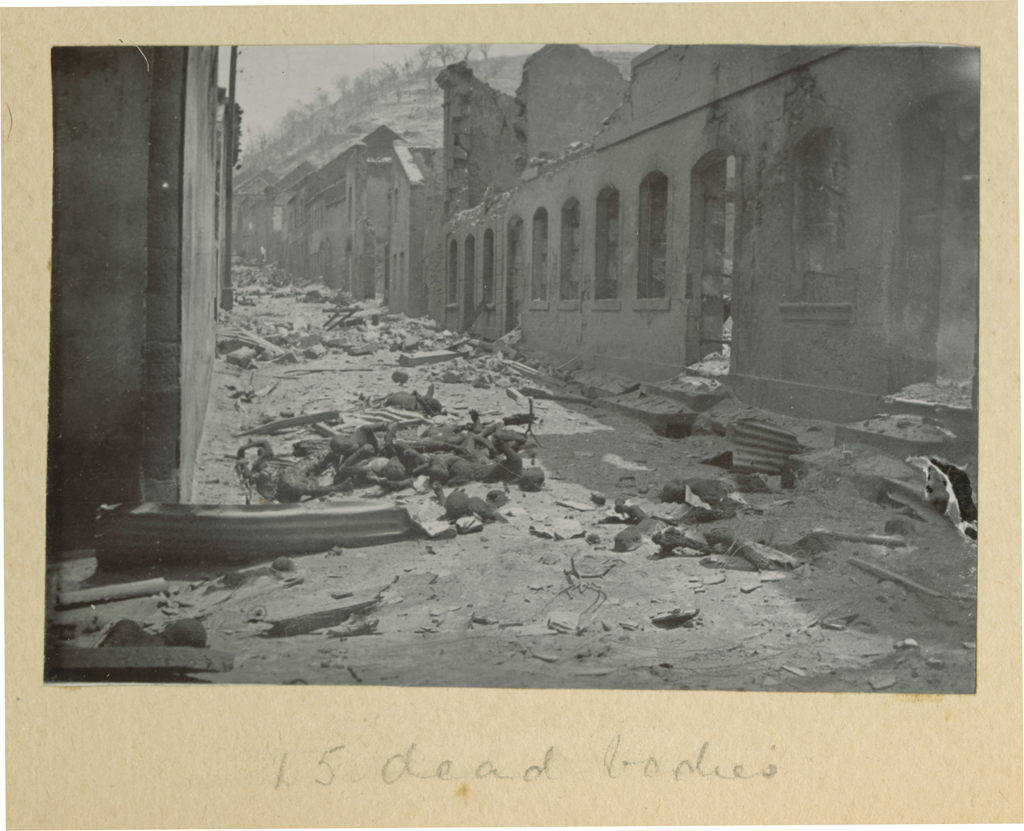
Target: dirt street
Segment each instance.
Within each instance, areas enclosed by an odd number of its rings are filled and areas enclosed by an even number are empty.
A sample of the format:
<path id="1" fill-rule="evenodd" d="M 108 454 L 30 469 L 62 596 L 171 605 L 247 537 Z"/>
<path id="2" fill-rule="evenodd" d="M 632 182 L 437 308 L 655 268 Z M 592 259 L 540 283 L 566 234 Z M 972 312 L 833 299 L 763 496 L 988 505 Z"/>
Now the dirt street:
<path id="1" fill-rule="evenodd" d="M 156 632 L 170 621 L 195 617 L 203 623 L 210 647 L 233 655 L 233 670 L 191 676 L 209 683 L 280 683 L 559 688 L 876 691 L 918 693 L 971 693 L 975 686 L 976 544 L 962 536 L 945 517 L 874 500 L 871 484 L 886 476 L 924 487 L 922 474 L 895 457 L 859 444 L 833 447 L 834 426 L 755 411 L 729 397 L 707 413 L 718 425 L 751 415 L 794 433 L 800 444 L 795 489 L 782 489 L 780 476 L 763 476 L 761 492 L 751 492 L 751 480 L 700 462 L 731 448 L 729 440 L 712 430 L 678 439 L 658 435 L 646 424 L 601 406 L 536 399 L 533 435 L 522 452 L 524 463 L 546 473 L 542 490 L 527 493 L 513 483 L 469 483 L 465 493 L 483 498 L 497 489 L 508 496 L 499 521 L 450 539 L 411 538 L 400 542 L 299 556 L 270 569 L 271 559 L 247 563 L 241 573 L 216 563 L 96 571 L 95 559 L 70 560 L 51 570 L 51 590 L 164 577 L 173 585 L 167 594 L 51 612 L 50 627 L 71 646 L 93 646 L 113 621 L 129 618 Z M 430 384 L 447 413 L 429 421 L 465 425 L 474 409 L 484 422 L 526 410 L 505 388 L 539 384 L 507 370 L 493 355 L 403 368 L 409 379 L 401 385 L 392 380 L 400 353 L 388 344 L 425 335 L 427 350 L 446 337 L 380 311 L 363 325 L 322 332 L 328 307 L 286 290 L 242 290 L 230 326 L 254 332 L 320 333 L 307 341 L 322 344 L 295 364 L 263 361 L 245 370 L 218 356 L 192 499 L 198 504 L 244 504 L 245 492 L 235 471 L 241 432 L 265 420 L 334 409 L 341 414 L 335 430 L 372 416 L 374 399 L 401 390 L 425 393 Z M 737 509 L 735 515 L 706 523 L 681 522 L 678 529 L 702 541 L 715 528 L 789 553 L 798 565 L 758 571 L 731 546 L 667 557 L 650 537 L 666 523 L 647 519 L 635 549 L 616 552 L 615 536 L 628 527 L 612 506 L 621 497 L 655 517 L 681 507 L 658 501 L 663 485 L 674 480 L 718 480 Z M 364 624 L 369 633 L 337 638 L 324 629 L 285 637 L 266 637 L 267 622 L 338 606 L 363 595 L 380 598 L 370 610 L 353 615 L 345 625 Z M 434 491 L 420 483 L 391 494 L 374 485 L 320 498 L 327 502 L 368 498 L 395 501 L 425 521 L 444 519 Z M 821 528 L 838 535 L 887 535 L 886 523 L 901 516 L 908 545 L 890 547 L 808 534 Z M 292 443 L 320 438 L 308 424 L 268 437 L 277 457 L 290 458 Z M 851 558 L 882 567 L 932 590 L 926 593 L 882 578 L 852 564 Z M 414 413 L 397 436 L 414 436 L 429 420 Z M 654 617 L 679 611 L 678 625 L 655 625 Z M 373 354 L 349 355 L 358 344 L 378 346 Z"/>

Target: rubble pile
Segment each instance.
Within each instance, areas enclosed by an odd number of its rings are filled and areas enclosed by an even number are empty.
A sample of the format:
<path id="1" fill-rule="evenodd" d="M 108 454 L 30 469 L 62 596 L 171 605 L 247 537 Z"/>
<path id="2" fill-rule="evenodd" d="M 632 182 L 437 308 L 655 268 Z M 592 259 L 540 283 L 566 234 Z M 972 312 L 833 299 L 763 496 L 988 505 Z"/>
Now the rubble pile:
<path id="1" fill-rule="evenodd" d="M 232 284 L 236 291 L 240 289 L 257 289 L 248 296 L 255 298 L 259 293 L 258 288 L 278 288 L 291 283 L 291 279 L 285 271 L 276 265 L 272 264 L 246 264 L 235 256 L 232 267 Z M 244 305 L 255 305 L 254 299 Z"/>
<path id="2" fill-rule="evenodd" d="M 834 670 L 849 673 L 851 689 L 915 689 L 912 672 L 928 674 L 929 689 L 962 690 L 949 666 L 969 666 L 977 509 L 970 466 L 932 416 L 881 416 L 845 426 L 788 418 L 747 407 L 717 378 L 688 370 L 668 381 L 648 385 L 597 371 L 583 360 L 525 352 L 517 330 L 494 342 L 391 312 L 377 301 L 358 301 L 317 283 L 297 286 L 247 265 L 237 296 L 255 300 L 223 315 L 218 333 L 220 400 L 211 403 L 214 439 L 197 464 L 196 505 L 113 506 L 97 520 L 99 583 L 68 576 L 54 595 L 50 648 L 60 645 L 64 671 L 115 674 L 123 668 L 181 675 L 228 673 L 231 681 L 299 679 L 313 683 L 421 683 L 443 662 L 446 682 L 520 685 L 534 666 L 568 686 L 608 675 L 610 684 L 643 685 L 656 676 L 673 690 L 726 666 L 720 688 L 784 686 L 809 690 Z M 943 620 L 963 618 L 961 658 L 929 635 L 926 606 Z M 886 670 L 882 680 L 860 676 L 876 664 Z"/>

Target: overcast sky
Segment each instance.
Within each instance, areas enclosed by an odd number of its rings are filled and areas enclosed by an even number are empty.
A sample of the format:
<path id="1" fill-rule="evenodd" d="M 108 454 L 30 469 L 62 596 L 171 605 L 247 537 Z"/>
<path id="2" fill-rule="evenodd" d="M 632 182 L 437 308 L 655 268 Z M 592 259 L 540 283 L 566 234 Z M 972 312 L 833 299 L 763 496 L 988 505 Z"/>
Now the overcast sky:
<path id="1" fill-rule="evenodd" d="M 243 109 L 244 135 L 261 130 L 271 132 L 290 107 L 298 100 L 305 102 L 313 99 L 318 89 L 322 87 L 334 97 L 333 80 L 338 75 L 358 76 L 368 67 L 379 67 L 385 63 L 402 62 L 405 57 L 416 53 L 423 45 L 374 45 L 346 46 L 243 46 L 239 48 L 236 99 Z M 495 44 L 489 53 L 492 57 L 529 54 L 540 48 L 543 44 Z M 220 86 L 228 88 L 230 48 L 222 47 L 220 58 Z M 592 49 L 639 49 L 643 47 L 621 46 L 587 45 Z"/>

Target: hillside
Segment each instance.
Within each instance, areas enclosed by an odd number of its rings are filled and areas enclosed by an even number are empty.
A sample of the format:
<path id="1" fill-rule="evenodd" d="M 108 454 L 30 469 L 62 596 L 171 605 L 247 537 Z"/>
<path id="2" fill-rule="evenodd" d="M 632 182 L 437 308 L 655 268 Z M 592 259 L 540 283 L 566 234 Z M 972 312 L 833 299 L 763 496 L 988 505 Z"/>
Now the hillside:
<path id="1" fill-rule="evenodd" d="M 419 69 L 408 64 L 400 70 L 396 67 L 368 70 L 357 79 L 339 78 L 324 87 L 333 89 L 334 94 L 320 93 L 317 100 L 292 109 L 281 120 L 272 135 L 248 136 L 241 167 L 235 174 L 236 181 L 254 171 L 267 167 L 281 178 L 305 160 L 319 168 L 377 125 L 384 124 L 399 133 L 413 146 L 440 147 L 443 142 L 443 94 L 434 81 L 440 69 L 440 64 L 423 62 Z M 468 62 L 478 77 L 499 91 L 514 96 L 520 83 L 526 55 L 472 59 Z M 597 55 L 613 63 L 625 77 L 629 77 L 630 60 L 637 53 L 594 51 Z"/>

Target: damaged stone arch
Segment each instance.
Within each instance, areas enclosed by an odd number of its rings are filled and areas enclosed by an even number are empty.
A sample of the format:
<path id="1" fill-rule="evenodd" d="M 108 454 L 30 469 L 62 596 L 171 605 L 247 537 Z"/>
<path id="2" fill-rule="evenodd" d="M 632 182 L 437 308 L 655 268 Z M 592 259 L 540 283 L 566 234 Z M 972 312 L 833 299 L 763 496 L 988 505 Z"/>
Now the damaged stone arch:
<path id="1" fill-rule="evenodd" d="M 639 187 L 637 299 L 649 299 L 667 297 L 669 177 L 659 170 L 652 170 L 642 180 Z"/>
<path id="2" fill-rule="evenodd" d="M 523 219 L 516 214 L 509 218 L 506 228 L 505 273 L 505 315 L 504 332 L 512 331 L 519 324 L 520 299 L 523 295 L 524 278 L 523 257 Z"/>
<path id="3" fill-rule="evenodd" d="M 531 301 L 545 303 L 548 299 L 548 212 L 546 208 L 540 206 L 534 213 L 532 223 L 531 292 Z"/>
<path id="4" fill-rule="evenodd" d="M 458 302 L 458 264 L 459 256 L 457 239 L 450 238 L 448 246 L 448 256 L 447 283 L 445 292 L 446 304 L 449 306 L 455 306 Z"/>
<path id="5" fill-rule="evenodd" d="M 608 185 L 599 191 L 596 201 L 595 234 L 595 273 L 594 300 L 617 300 L 621 268 L 621 216 L 619 191 L 613 185 Z"/>
<path id="6" fill-rule="evenodd" d="M 493 228 L 486 228 L 483 238 L 482 267 L 482 302 L 489 306 L 493 306 L 494 302 L 495 266 L 495 236 Z"/>
<path id="7" fill-rule="evenodd" d="M 580 290 L 582 270 L 582 230 L 580 201 L 574 197 L 570 197 L 563 205 L 561 212 L 559 300 L 579 300 Z"/>
<path id="8" fill-rule="evenodd" d="M 793 229 L 792 246 L 794 267 L 792 289 L 794 299 L 805 302 L 828 303 L 853 303 L 856 294 L 855 285 L 842 276 L 844 239 L 845 199 L 848 177 L 842 137 L 833 126 L 819 126 L 806 131 L 794 145 L 792 157 L 793 197 Z"/>
<path id="9" fill-rule="evenodd" d="M 476 256 L 476 244 L 475 235 L 471 233 L 466 235 L 464 242 L 463 251 L 464 267 L 462 300 L 463 320 L 463 327 L 467 329 L 474 314 L 475 302 Z"/>
<path id="10" fill-rule="evenodd" d="M 703 155 L 690 170 L 690 222 L 685 295 L 688 300 L 687 355 L 696 360 L 720 351 L 728 340 L 724 326 L 732 314 L 733 291 L 739 239 L 741 194 L 741 159 L 730 146 L 720 146 Z"/>

